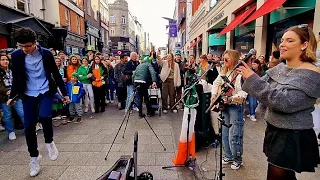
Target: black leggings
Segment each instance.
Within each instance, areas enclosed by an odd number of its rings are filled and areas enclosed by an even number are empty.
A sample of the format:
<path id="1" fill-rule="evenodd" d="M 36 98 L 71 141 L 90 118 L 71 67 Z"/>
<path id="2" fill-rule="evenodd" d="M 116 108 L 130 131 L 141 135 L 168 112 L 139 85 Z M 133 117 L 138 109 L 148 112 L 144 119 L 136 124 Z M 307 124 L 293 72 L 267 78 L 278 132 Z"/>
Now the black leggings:
<path id="1" fill-rule="evenodd" d="M 297 180 L 295 174 L 295 172 L 291 170 L 284 169 L 279 167 L 277 167 L 271 164 L 268 164 L 267 180 Z"/>

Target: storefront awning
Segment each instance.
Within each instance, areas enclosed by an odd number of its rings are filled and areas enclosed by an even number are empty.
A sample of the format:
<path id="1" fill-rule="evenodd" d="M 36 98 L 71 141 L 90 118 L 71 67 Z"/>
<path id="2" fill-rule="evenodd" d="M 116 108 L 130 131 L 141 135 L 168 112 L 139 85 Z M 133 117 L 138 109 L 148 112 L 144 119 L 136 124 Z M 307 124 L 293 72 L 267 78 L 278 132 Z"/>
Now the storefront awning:
<path id="1" fill-rule="evenodd" d="M 281 6 L 283 5 L 286 0 L 267 0 L 263 5 L 248 18 L 242 25 L 244 25 L 254 20 L 271 12 L 277 9 Z"/>
<path id="2" fill-rule="evenodd" d="M 46 36 L 52 36 L 51 32 L 37 19 L 34 17 L 29 16 L 31 17 L 26 17 L 17 19 L 10 21 L 6 22 L 9 24 L 12 24 L 21 27 L 28 27 L 35 31 L 36 32 Z"/>
<path id="3" fill-rule="evenodd" d="M 201 37 L 199 38 L 192 44 L 191 45 L 188 49 L 189 51 L 191 49 L 199 43 L 202 39 Z"/>
<path id="4" fill-rule="evenodd" d="M 254 6 L 253 6 L 249 9 L 245 11 L 245 12 L 234 18 L 234 20 L 226 27 L 219 33 L 217 37 L 221 36 L 221 35 L 225 34 L 230 31 L 237 27 L 240 23 L 241 23 L 256 9 L 256 5 Z"/>

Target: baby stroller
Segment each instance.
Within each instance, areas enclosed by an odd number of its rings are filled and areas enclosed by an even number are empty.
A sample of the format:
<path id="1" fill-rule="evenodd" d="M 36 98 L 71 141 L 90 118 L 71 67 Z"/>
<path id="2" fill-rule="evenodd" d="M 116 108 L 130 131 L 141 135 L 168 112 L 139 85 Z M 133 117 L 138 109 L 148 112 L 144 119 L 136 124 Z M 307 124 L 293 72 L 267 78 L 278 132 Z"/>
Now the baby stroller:
<path id="1" fill-rule="evenodd" d="M 162 110 L 162 105 L 161 90 L 159 88 L 155 89 L 150 88 L 149 90 L 148 88 L 149 101 L 151 104 L 152 109 L 153 109 L 158 112 L 158 115 L 161 116 Z"/>

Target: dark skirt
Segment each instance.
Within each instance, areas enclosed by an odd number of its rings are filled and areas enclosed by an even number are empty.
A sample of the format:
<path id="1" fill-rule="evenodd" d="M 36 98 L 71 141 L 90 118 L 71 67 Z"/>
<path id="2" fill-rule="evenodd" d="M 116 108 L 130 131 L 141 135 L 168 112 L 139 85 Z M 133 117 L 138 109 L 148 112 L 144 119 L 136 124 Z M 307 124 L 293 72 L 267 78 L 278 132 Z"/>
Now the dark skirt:
<path id="1" fill-rule="evenodd" d="M 266 129 L 263 147 L 263 151 L 268 158 L 268 162 L 271 164 L 281 168 L 286 169 L 292 170 L 299 173 L 304 172 L 315 172 L 315 168 L 320 162 L 319 152 L 316 135 L 313 129 L 301 130 L 296 130 L 284 129 L 278 128 L 270 124 L 268 124 Z"/>

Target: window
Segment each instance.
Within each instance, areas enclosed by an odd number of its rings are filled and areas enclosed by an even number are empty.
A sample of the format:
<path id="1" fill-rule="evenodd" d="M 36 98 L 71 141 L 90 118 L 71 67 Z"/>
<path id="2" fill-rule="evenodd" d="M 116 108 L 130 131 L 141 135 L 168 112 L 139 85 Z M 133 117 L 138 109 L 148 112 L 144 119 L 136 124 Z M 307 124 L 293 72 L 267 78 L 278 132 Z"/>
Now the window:
<path id="1" fill-rule="evenodd" d="M 65 14 L 66 20 L 66 24 L 69 31 L 70 31 L 71 27 L 70 16 L 70 10 L 68 9 L 66 9 Z"/>
<path id="2" fill-rule="evenodd" d="M 31 8 L 29 8 L 30 4 L 29 0 L 16 0 L 16 5 L 17 3 L 16 8 L 19 9 L 21 11 L 28 13 L 30 13 L 29 9 Z"/>
<path id="3" fill-rule="evenodd" d="M 87 4 L 87 14 L 91 16 L 91 0 L 87 0 L 86 2 L 87 2 L 86 6 Z"/>
<path id="4" fill-rule="evenodd" d="M 77 30 L 78 34 L 81 34 L 81 28 L 80 19 L 79 15 L 76 16 Z"/>
<path id="5" fill-rule="evenodd" d="M 115 17 L 116 16 L 112 15 L 110 17 L 110 23 L 115 23 Z"/>
<path id="6" fill-rule="evenodd" d="M 126 36 L 126 28 L 123 27 L 122 30 L 122 36 Z"/>
<path id="7" fill-rule="evenodd" d="M 126 24 L 126 20 L 125 16 L 122 16 L 122 24 Z"/>
<path id="8" fill-rule="evenodd" d="M 115 28 L 113 27 L 111 27 L 110 31 L 110 35 L 113 36 L 115 36 Z"/>

